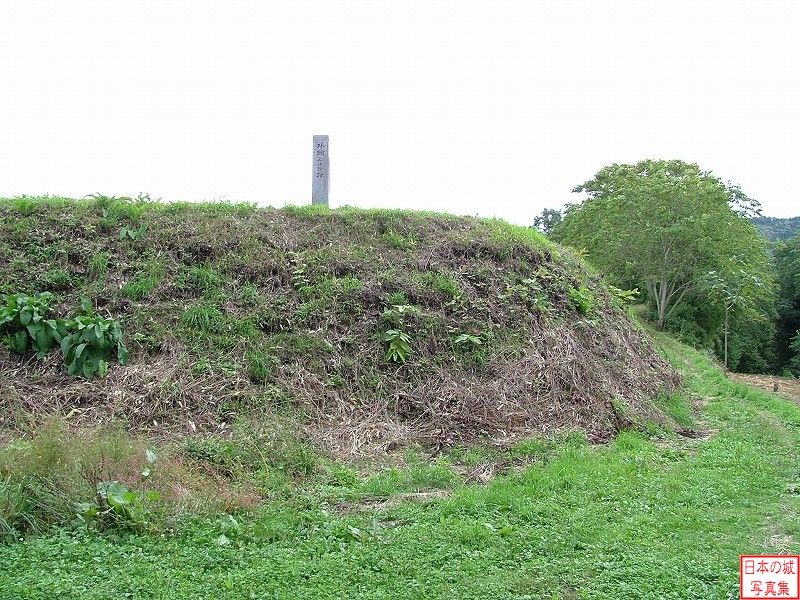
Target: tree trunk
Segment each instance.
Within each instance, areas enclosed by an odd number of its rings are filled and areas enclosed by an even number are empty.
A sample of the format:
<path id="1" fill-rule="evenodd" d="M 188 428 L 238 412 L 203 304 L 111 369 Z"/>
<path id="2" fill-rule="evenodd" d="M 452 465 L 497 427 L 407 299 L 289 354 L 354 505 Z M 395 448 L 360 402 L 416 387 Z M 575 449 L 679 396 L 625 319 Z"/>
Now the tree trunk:
<path id="1" fill-rule="evenodd" d="M 657 324 L 657 328 L 659 331 L 663 331 L 665 327 L 665 322 L 666 308 L 660 293 L 656 286 L 647 286 L 652 288 L 652 297 L 655 303 L 658 317 Z"/>
<path id="2" fill-rule="evenodd" d="M 724 369 L 727 374 L 728 371 L 728 350 L 729 328 L 729 310 L 726 306 L 725 317 L 724 344 Z"/>
<path id="3" fill-rule="evenodd" d="M 658 324 L 657 326 L 659 331 L 664 331 L 665 328 L 666 312 L 668 297 L 668 285 L 666 279 L 662 278 L 660 285 L 660 288 L 657 293 Z"/>

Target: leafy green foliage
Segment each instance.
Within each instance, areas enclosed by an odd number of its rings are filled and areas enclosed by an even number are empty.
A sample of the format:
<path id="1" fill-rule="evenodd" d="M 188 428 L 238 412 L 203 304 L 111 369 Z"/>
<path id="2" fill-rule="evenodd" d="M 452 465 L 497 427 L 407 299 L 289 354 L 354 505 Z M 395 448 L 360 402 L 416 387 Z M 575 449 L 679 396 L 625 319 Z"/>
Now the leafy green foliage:
<path id="1" fill-rule="evenodd" d="M 506 284 L 505 292 L 498 294 L 498 298 L 506 303 L 510 303 L 514 300 L 523 302 L 529 309 L 541 312 L 549 312 L 551 305 L 550 299 L 541 282 L 535 278 L 523 277 L 515 282 Z"/>
<path id="2" fill-rule="evenodd" d="M 763 237 L 770 241 L 786 241 L 800 233 L 800 216 L 788 218 L 781 218 L 758 216 L 750 219 L 750 221 L 756 228 Z"/>
<path id="3" fill-rule="evenodd" d="M 774 264 L 776 272 L 776 278 L 779 290 L 778 294 L 777 311 L 778 315 L 775 339 L 775 372 L 800 376 L 800 349 L 797 342 L 797 337 L 800 330 L 800 233 L 785 242 L 776 244 L 774 251 Z"/>
<path id="4" fill-rule="evenodd" d="M 572 190 L 587 195 L 581 204 L 568 206 L 564 219 L 552 232 L 551 239 L 587 250 L 589 259 L 612 283 L 612 293 L 621 288 L 643 288 L 658 328 L 673 331 L 685 341 L 712 348 L 733 367 L 762 370 L 771 362 L 769 344 L 772 326 L 774 295 L 765 242 L 746 218 L 758 212 L 758 203 L 745 195 L 738 186 L 724 183 L 696 165 L 677 161 L 645 160 L 633 165 L 615 164 L 601 169 L 593 178 Z M 740 286 L 735 280 L 741 271 L 760 284 Z M 733 304 L 723 299 L 723 289 L 741 288 L 734 295 L 739 299 Z M 709 283 L 709 272 L 721 277 L 714 286 Z"/>
<path id="5" fill-rule="evenodd" d="M 54 295 L 46 292 L 34 297 L 23 294 L 13 294 L 5 296 L 5 304 L 0 310 L 0 331 L 8 330 L 4 340 L 13 351 L 19 354 L 23 354 L 29 350 L 36 352 L 37 358 L 41 359 L 57 344 L 61 342 L 62 338 L 67 332 L 67 326 L 63 320 L 46 319 Z"/>
<path id="6" fill-rule="evenodd" d="M 584 287 L 578 289 L 574 288 L 569 288 L 568 293 L 574 304 L 581 314 L 587 315 L 591 312 L 593 305 L 593 298 L 590 291 Z"/>
<path id="7" fill-rule="evenodd" d="M 411 337 L 403 329 L 409 316 L 420 314 L 420 310 L 412 305 L 403 304 L 401 305 L 394 305 L 384 311 L 381 318 L 386 322 L 391 323 L 393 327 L 384 332 L 381 337 L 382 341 L 387 342 L 388 346 L 385 358 L 388 362 L 405 363 L 412 352 L 411 341 Z"/>
<path id="8" fill-rule="evenodd" d="M 149 222 L 144 221 L 139 224 L 138 228 L 123 226 L 120 230 L 119 235 L 120 239 L 126 239 L 137 240 L 141 239 L 144 235 L 149 226 Z"/>
<path id="9" fill-rule="evenodd" d="M 461 334 L 454 339 L 454 344 L 458 346 L 479 346 L 483 344 L 483 341 L 480 336 L 472 334 Z"/>
<path id="10" fill-rule="evenodd" d="M 103 218 L 102 224 L 107 228 L 115 224 L 120 218 L 128 223 L 120 228 L 118 236 L 122 240 L 141 240 L 150 224 L 142 219 L 149 205 L 157 204 L 161 199 L 152 199 L 149 194 L 140 193 L 136 198 L 128 197 L 107 196 L 97 193 L 85 196 L 91 198 L 94 205 L 100 212 Z"/>
<path id="11" fill-rule="evenodd" d="M 98 315 L 79 316 L 67 323 L 67 328 L 70 333 L 61 339 L 61 347 L 69 376 L 91 377 L 98 373 L 102 378 L 107 374 L 109 362 L 116 353 L 119 364 L 123 365 L 127 363 L 129 355 L 128 351 L 123 342 L 120 324 L 115 320 L 102 317 Z"/>
<path id="12" fill-rule="evenodd" d="M 311 282 L 308 276 L 308 266 L 304 261 L 300 253 L 291 253 L 290 258 L 294 266 L 292 273 L 292 283 L 295 289 L 302 294 L 306 292 L 311 285 Z"/>
<path id="13" fill-rule="evenodd" d="M 489 349 L 486 343 L 487 339 L 492 334 L 488 333 L 482 334 L 476 330 L 471 333 L 460 333 L 453 341 L 453 345 L 456 355 L 465 355 L 470 359 L 472 363 L 485 368 L 488 359 Z"/>
<path id="14" fill-rule="evenodd" d="M 93 502 L 83 502 L 75 503 L 76 524 L 89 525 L 97 522 L 123 529 L 134 528 L 143 524 L 143 520 L 140 512 L 144 502 L 151 502 L 159 500 L 161 496 L 158 492 L 151 490 L 140 492 L 132 491 L 117 481 L 103 481 L 97 483 L 97 500 Z"/>
<path id="15" fill-rule="evenodd" d="M 621 289 L 611 285 L 608 285 L 609 289 L 615 298 L 624 303 L 631 303 L 635 301 L 638 297 L 640 293 L 639 289 L 635 288 L 626 290 Z"/>
<path id="16" fill-rule="evenodd" d="M 415 306 L 407 304 L 401 305 L 394 305 L 384 310 L 382 317 L 383 319 L 396 324 L 400 326 L 404 325 L 406 318 L 411 315 L 418 315 L 421 311 Z"/>
<path id="17" fill-rule="evenodd" d="M 408 357 L 412 353 L 411 340 L 409 335 L 401 330 L 391 329 L 384 332 L 382 340 L 388 343 L 388 348 L 385 357 L 387 361 L 394 362 L 405 363 Z"/>
<path id="18" fill-rule="evenodd" d="M 547 235 L 562 221 L 563 217 L 561 211 L 549 208 L 544 208 L 540 214 L 534 218 L 533 224 L 538 230 Z"/>
<path id="19" fill-rule="evenodd" d="M 791 358 L 786 363 L 784 366 L 785 371 L 792 375 L 800 376 L 800 330 L 798 330 L 789 345 L 789 349 L 792 354 Z"/>
<path id="20" fill-rule="evenodd" d="M 37 199 L 24 195 L 14 200 L 14 209 L 24 216 L 29 216 L 36 211 L 38 204 Z"/>
<path id="21" fill-rule="evenodd" d="M 712 300 L 720 302 L 724 309 L 724 366 L 726 370 L 729 364 L 728 359 L 731 314 L 737 311 L 750 313 L 746 316 L 757 321 L 762 316 L 755 308 L 758 299 L 762 292 L 766 292 L 765 285 L 758 276 L 752 274 L 743 268 L 732 268 L 722 272 L 712 271 L 707 275 L 707 283 Z M 768 299 L 771 300 L 771 294 Z"/>
<path id="22" fill-rule="evenodd" d="M 143 514 L 147 504 L 153 502 L 158 501 L 161 497 L 160 493 L 154 490 L 146 489 L 139 491 L 130 490 L 117 480 L 103 480 L 96 483 L 96 497 L 91 501 L 74 503 L 75 517 L 72 525 L 84 525 L 88 526 L 96 524 L 106 527 L 113 527 L 119 529 L 143 529 L 147 525 L 147 521 Z M 147 481 L 152 474 L 157 458 L 156 452 L 149 448 L 144 452 L 147 462 L 140 474 L 141 481 Z"/>
<path id="23" fill-rule="evenodd" d="M 641 284 L 647 289 L 648 299 L 655 308 L 658 327 L 663 328 L 677 306 L 694 290 L 702 286 L 706 272 L 723 269 L 734 255 L 740 257 L 752 272 L 760 274 L 766 270 L 767 260 L 764 241 L 741 213 L 749 213 L 757 203 L 746 197 L 738 187 L 724 184 L 710 173 L 703 171 L 696 165 L 677 161 L 644 160 L 634 165 L 611 165 L 600 170 L 593 179 L 576 187 L 573 191 L 587 196 L 581 204 L 569 207 L 563 220 L 552 232 L 552 238 L 575 248 L 585 247 L 594 265 L 606 271 L 616 284 Z"/>

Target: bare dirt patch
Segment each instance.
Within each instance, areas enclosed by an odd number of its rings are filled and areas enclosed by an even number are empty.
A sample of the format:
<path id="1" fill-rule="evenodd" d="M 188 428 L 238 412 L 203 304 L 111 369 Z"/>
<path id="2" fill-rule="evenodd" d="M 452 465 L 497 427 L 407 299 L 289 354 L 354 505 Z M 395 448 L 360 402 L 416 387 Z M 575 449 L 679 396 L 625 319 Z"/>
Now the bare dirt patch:
<path id="1" fill-rule="evenodd" d="M 730 379 L 743 383 L 767 392 L 772 393 L 789 400 L 800 406 L 800 379 L 765 375 L 730 373 L 729 375 Z"/>
<path id="2" fill-rule="evenodd" d="M 405 493 L 393 495 L 389 498 L 382 497 L 374 498 L 364 498 L 358 501 L 347 501 L 338 503 L 334 508 L 338 514 L 356 514 L 374 510 L 381 511 L 391 509 L 406 503 L 413 502 L 424 503 L 445 498 L 449 496 L 453 491 L 441 489 L 437 490 Z"/>

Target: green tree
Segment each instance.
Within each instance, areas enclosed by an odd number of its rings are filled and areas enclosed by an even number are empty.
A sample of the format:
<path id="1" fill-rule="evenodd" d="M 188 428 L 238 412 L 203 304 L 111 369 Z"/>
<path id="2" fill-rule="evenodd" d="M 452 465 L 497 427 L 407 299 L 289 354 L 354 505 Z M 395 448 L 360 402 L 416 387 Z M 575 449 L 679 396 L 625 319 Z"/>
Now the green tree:
<path id="1" fill-rule="evenodd" d="M 562 212 L 556 209 L 544 208 L 540 214 L 534 218 L 534 226 L 545 234 L 549 234 L 562 220 Z"/>
<path id="2" fill-rule="evenodd" d="M 736 312 L 731 319 L 729 346 L 729 361 L 730 369 L 737 372 L 758 373 L 772 372 L 775 362 L 775 356 L 773 344 L 776 314 L 774 289 L 770 289 L 770 298 L 759 302 L 753 307 L 744 312 Z M 717 353 L 720 354 L 720 342 L 716 346 Z M 754 314 L 755 318 L 748 317 Z"/>
<path id="3" fill-rule="evenodd" d="M 764 282 L 757 276 L 750 273 L 744 268 L 736 268 L 736 263 L 729 265 L 721 271 L 711 271 L 708 275 L 708 285 L 711 299 L 717 301 L 722 305 L 724 312 L 724 325 L 723 329 L 724 349 L 724 369 L 728 371 L 729 361 L 729 342 L 731 330 L 731 316 L 737 312 L 748 313 L 757 319 L 763 316 L 756 309 L 758 301 L 765 287 Z"/>
<path id="4" fill-rule="evenodd" d="M 789 345 L 790 357 L 788 361 L 784 364 L 783 372 L 796 376 L 800 376 L 800 330 L 798 330 Z"/>
<path id="5" fill-rule="evenodd" d="M 777 304 L 778 319 L 775 339 L 776 369 L 779 373 L 783 371 L 796 375 L 800 375 L 800 234 L 796 234 L 785 243 L 777 243 L 774 250 L 774 262 L 779 292 L 779 298 Z"/>
<path id="6" fill-rule="evenodd" d="M 702 289 L 708 272 L 728 270 L 734 257 L 743 264 L 748 272 L 759 276 L 767 270 L 765 242 L 743 215 L 758 212 L 758 203 L 745 195 L 738 186 L 727 185 L 709 172 L 679 160 L 645 160 L 633 165 L 617 164 L 602 168 L 594 178 L 574 188 L 572 192 L 587 194 L 582 202 L 568 208 L 563 220 L 550 234 L 554 240 L 578 248 L 586 248 L 592 262 L 614 280 L 629 285 L 631 281 L 643 284 L 656 313 L 658 329 L 664 329 L 667 321 L 686 296 Z"/>

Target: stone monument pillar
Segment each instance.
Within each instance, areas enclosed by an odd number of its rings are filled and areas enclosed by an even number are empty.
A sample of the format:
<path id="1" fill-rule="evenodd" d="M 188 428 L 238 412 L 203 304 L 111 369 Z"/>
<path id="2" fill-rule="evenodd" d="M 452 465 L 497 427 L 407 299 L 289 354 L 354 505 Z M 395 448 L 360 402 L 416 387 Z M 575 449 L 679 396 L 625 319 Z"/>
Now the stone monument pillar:
<path id="1" fill-rule="evenodd" d="M 312 205 L 321 204 L 328 205 L 329 201 L 329 177 L 330 173 L 329 154 L 328 148 L 329 142 L 329 136 L 325 135 L 313 135 L 313 142 L 312 183 Z"/>

